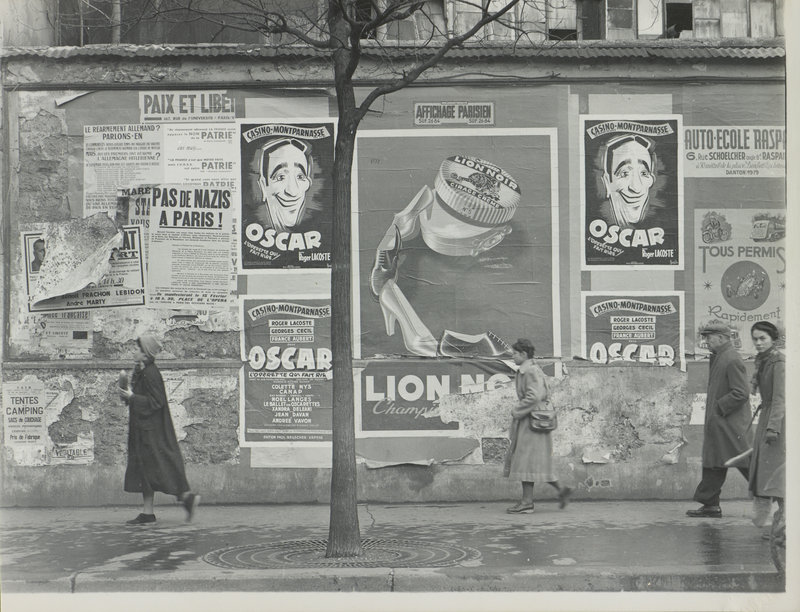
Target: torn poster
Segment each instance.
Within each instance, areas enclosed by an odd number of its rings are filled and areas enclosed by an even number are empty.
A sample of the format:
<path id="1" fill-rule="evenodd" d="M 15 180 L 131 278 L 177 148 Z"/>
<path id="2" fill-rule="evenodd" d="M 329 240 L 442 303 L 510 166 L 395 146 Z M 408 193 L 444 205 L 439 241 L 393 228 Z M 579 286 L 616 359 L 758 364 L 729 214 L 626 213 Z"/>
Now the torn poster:
<path id="1" fill-rule="evenodd" d="M 40 229 L 22 232 L 21 239 L 25 269 L 29 312 L 41 312 L 138 305 L 145 303 L 144 278 L 142 262 L 141 231 L 139 227 L 123 227 L 122 231 L 118 231 L 113 221 L 104 213 L 84 219 L 73 219 L 65 222 L 44 224 Z"/>

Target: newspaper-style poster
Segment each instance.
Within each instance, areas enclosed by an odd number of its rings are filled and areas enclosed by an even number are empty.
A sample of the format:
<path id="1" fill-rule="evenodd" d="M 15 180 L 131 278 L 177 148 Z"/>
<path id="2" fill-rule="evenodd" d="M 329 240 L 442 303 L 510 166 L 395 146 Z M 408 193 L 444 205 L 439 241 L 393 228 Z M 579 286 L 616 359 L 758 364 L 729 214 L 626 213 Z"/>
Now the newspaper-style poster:
<path id="1" fill-rule="evenodd" d="M 50 224 L 47 229 L 21 232 L 21 243 L 25 251 L 25 269 L 29 312 L 47 312 L 145 305 L 144 268 L 140 226 L 123 226 L 119 232 L 114 228 L 105 233 L 93 232 L 86 228 L 70 228 L 65 226 L 81 224 L 84 220 L 74 220 L 63 224 Z"/>
<path id="2" fill-rule="evenodd" d="M 612 292 L 591 292 L 582 292 L 583 311 L 582 324 L 582 341 L 584 357 L 597 364 L 641 363 L 657 366 L 679 367 L 681 371 L 685 371 L 683 292 L 654 292 L 650 291 Z"/>
<path id="3" fill-rule="evenodd" d="M 250 446 L 280 442 L 330 442 L 332 433 L 332 382 L 331 309 L 329 300 L 295 297 L 285 298 L 249 297 L 242 299 L 242 358 L 245 362 L 242 374 L 241 431 L 241 446 Z"/>
<path id="4" fill-rule="evenodd" d="M 218 188 L 204 188 L 187 185 L 161 185 L 152 187 L 149 248 L 147 269 L 148 287 L 148 307 L 155 308 L 222 308 L 229 305 L 231 292 L 231 234 L 233 230 L 233 204 L 231 190 Z"/>
<path id="5" fill-rule="evenodd" d="M 233 121 L 235 117 L 235 99 L 224 90 L 159 90 L 157 91 L 139 91 L 139 101 L 140 121 L 144 123 L 157 122 L 210 122 Z"/>
<path id="6" fill-rule="evenodd" d="M 282 120 L 278 122 L 239 122 L 241 166 L 241 268 L 243 272 L 287 268 L 329 268 L 331 264 L 332 237 L 334 124 L 331 120 L 309 121 Z"/>
<path id="7" fill-rule="evenodd" d="M 588 116 L 581 116 L 581 214 L 582 222 L 583 270 L 609 270 L 630 267 L 652 270 L 662 269 L 683 270 L 683 195 L 681 119 L 680 115 L 646 116 Z"/>
<path id="8" fill-rule="evenodd" d="M 686 178 L 784 178 L 786 165 L 786 128 L 782 126 L 688 126 L 684 128 L 684 170 Z"/>
<path id="9" fill-rule="evenodd" d="M 697 328 L 712 321 L 724 322 L 733 330 L 732 341 L 735 347 L 746 355 L 756 354 L 750 339 L 750 328 L 756 321 L 768 321 L 785 330 L 786 240 L 786 211 L 771 209 L 696 209 L 694 228 L 695 295 L 694 314 Z M 695 354 L 706 355 L 710 352 L 702 338 L 695 334 Z"/>
<path id="10" fill-rule="evenodd" d="M 12 455 L 15 463 L 19 465 L 45 465 L 47 461 L 47 444 L 49 439 L 47 431 L 46 414 L 46 407 L 48 403 L 48 395 L 43 382 L 35 380 L 4 382 L 2 390 L 3 412 L 4 447 Z"/>
<path id="11" fill-rule="evenodd" d="M 238 133 L 235 125 L 223 123 L 219 124 L 183 124 L 178 123 L 161 125 L 164 135 L 164 159 L 165 175 L 169 177 L 169 182 L 173 184 L 191 184 L 197 186 L 229 189 L 233 191 L 238 189 L 239 180 Z"/>
<path id="12" fill-rule="evenodd" d="M 210 189 L 230 190 L 232 207 L 226 211 L 230 216 L 231 225 L 229 254 L 231 261 L 229 285 L 230 289 L 230 306 L 224 317 L 232 330 L 238 323 L 238 312 L 236 304 L 238 257 L 238 231 L 241 214 L 238 208 L 239 201 L 240 179 L 238 145 L 238 132 L 234 124 L 184 124 L 176 123 L 164 125 L 165 137 L 165 171 L 171 183 L 188 185 Z"/>
<path id="13" fill-rule="evenodd" d="M 84 196 L 83 213 L 86 217 L 102 211 L 114 216 L 117 202 L 117 190 L 122 187 L 161 182 L 162 178 L 162 127 L 158 124 L 129 124 L 127 125 L 88 125 L 84 127 L 84 177 L 83 190 Z"/>

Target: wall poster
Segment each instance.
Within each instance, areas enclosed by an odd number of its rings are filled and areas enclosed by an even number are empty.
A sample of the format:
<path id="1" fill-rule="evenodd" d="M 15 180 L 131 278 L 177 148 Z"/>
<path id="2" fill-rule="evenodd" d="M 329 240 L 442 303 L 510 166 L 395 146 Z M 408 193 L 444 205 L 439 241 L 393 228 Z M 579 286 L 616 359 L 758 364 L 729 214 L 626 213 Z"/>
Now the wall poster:
<path id="1" fill-rule="evenodd" d="M 510 358 L 510 345 L 519 337 L 531 337 L 541 357 L 560 354 L 560 310 L 558 300 L 557 142 L 555 129 L 422 128 L 411 130 L 361 131 L 358 135 L 354 176 L 354 232 L 359 243 L 354 247 L 353 284 L 357 308 L 354 324 L 356 358 L 398 355 L 419 357 Z M 429 366 L 421 362 L 416 366 L 423 370 Z"/>
<path id="2" fill-rule="evenodd" d="M 235 120 L 235 99 L 226 90 L 157 90 L 159 91 L 139 91 L 139 110 L 141 123 L 161 122 L 177 122 L 181 121 L 192 122 L 222 122 Z"/>
<path id="3" fill-rule="evenodd" d="M 21 465 L 42 465 L 47 463 L 47 452 L 48 438 L 46 418 L 46 407 L 48 403 L 48 394 L 43 382 L 36 380 L 5 382 L 2 389 L 4 444 L 5 449 L 14 456 L 17 463 Z"/>
<path id="4" fill-rule="evenodd" d="M 87 125 L 83 127 L 84 136 L 83 213 L 85 217 L 100 212 L 107 212 L 113 216 L 116 209 L 117 190 L 124 187 L 162 181 L 162 126 L 158 124 L 129 124 L 127 125 Z"/>
<path id="5" fill-rule="evenodd" d="M 785 178 L 786 138 L 786 128 L 779 126 L 687 126 L 684 130 L 684 160 L 685 178 Z"/>
<path id="6" fill-rule="evenodd" d="M 683 194 L 681 120 L 680 115 L 642 116 L 604 116 L 586 115 L 580 117 L 581 133 L 581 195 L 583 270 L 612 270 L 624 266 L 651 270 L 662 269 L 683 270 Z"/>
<path id="7" fill-rule="evenodd" d="M 241 299 L 242 335 L 241 353 L 244 361 L 240 421 L 240 445 L 249 446 L 279 442 L 330 442 L 332 433 L 332 368 L 330 299 L 294 297 L 247 297 Z"/>
<path id="8" fill-rule="evenodd" d="M 751 324 L 762 320 L 771 322 L 783 330 L 785 326 L 786 240 L 786 210 L 762 209 L 696 209 L 695 214 L 695 302 L 694 306 L 695 322 L 698 327 L 713 320 L 727 323 L 734 331 L 732 339 L 735 347 L 747 354 L 755 354 L 749 337 Z M 706 355 L 709 350 L 695 333 L 695 354 Z"/>
<path id="9" fill-rule="evenodd" d="M 685 372 L 683 292 L 632 291 L 626 292 L 613 292 L 589 291 L 582 293 L 583 312 L 582 323 L 582 344 L 584 357 L 595 363 L 602 364 L 633 362 L 663 366 L 678 367 Z"/>
<path id="10" fill-rule="evenodd" d="M 59 238 L 55 232 L 41 231 L 22 231 L 21 242 L 25 252 L 25 269 L 29 312 L 47 312 L 133 306 L 145 305 L 145 278 L 141 226 L 122 226 L 120 235 L 114 235 L 109 247 L 105 252 L 100 247 L 94 257 L 103 256 L 94 267 L 80 266 L 68 276 L 71 289 L 64 293 L 59 287 L 68 287 L 63 282 L 49 288 L 40 277 L 52 269 L 54 273 L 60 272 L 58 265 L 68 259 L 65 249 L 69 249 L 68 239 Z M 105 270 L 99 279 L 93 275 L 99 269 Z"/>
<path id="11" fill-rule="evenodd" d="M 473 393 L 490 390 L 509 384 L 513 380 L 514 370 L 502 360 L 464 360 L 449 359 L 424 361 L 412 360 L 370 361 L 360 373 L 356 387 L 356 434 L 363 437 L 384 436 L 427 436 L 434 435 L 457 436 L 460 429 L 459 422 L 444 422 L 438 415 L 438 401 L 443 395 Z"/>
<path id="12" fill-rule="evenodd" d="M 148 308 L 222 308 L 229 304 L 231 289 L 231 238 L 234 223 L 233 198 L 229 189 L 200 188 L 189 185 L 158 185 L 152 187 L 150 214 L 147 276 L 148 280 Z"/>
<path id="13" fill-rule="evenodd" d="M 283 119 L 275 122 L 238 121 L 241 159 L 241 272 L 294 268 L 329 268 L 331 264 L 333 189 L 332 175 L 334 150 L 335 125 L 330 119 L 293 121 Z"/>

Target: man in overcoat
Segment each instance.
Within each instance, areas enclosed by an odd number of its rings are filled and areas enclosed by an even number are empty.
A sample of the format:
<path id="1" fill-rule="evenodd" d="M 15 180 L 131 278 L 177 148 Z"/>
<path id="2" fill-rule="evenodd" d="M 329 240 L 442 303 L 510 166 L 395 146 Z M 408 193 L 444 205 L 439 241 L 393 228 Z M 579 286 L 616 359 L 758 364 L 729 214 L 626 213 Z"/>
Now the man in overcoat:
<path id="1" fill-rule="evenodd" d="M 686 511 L 688 516 L 718 518 L 723 515 L 719 503 L 721 490 L 727 475 L 726 461 L 752 448 L 753 436 L 750 426 L 752 416 L 749 399 L 749 382 L 744 363 L 730 341 L 731 330 L 723 323 L 709 323 L 699 330 L 711 351 L 710 366 L 707 391 L 702 459 L 702 478 L 692 498 L 703 505 L 699 509 Z M 744 478 L 749 479 L 748 468 L 738 467 Z"/>

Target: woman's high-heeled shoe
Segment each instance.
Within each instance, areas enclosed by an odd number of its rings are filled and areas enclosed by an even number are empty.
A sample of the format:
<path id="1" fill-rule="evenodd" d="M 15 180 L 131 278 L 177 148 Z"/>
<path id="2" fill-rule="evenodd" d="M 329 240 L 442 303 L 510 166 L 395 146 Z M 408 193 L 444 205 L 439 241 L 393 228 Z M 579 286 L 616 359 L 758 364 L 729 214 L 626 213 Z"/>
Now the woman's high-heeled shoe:
<path id="1" fill-rule="evenodd" d="M 416 313 L 394 280 L 390 279 L 385 284 L 380 293 L 379 300 L 384 318 L 387 335 L 392 336 L 395 331 L 395 323 L 399 322 L 405 346 L 413 355 L 436 357 L 438 343 L 431 333 Z"/>

